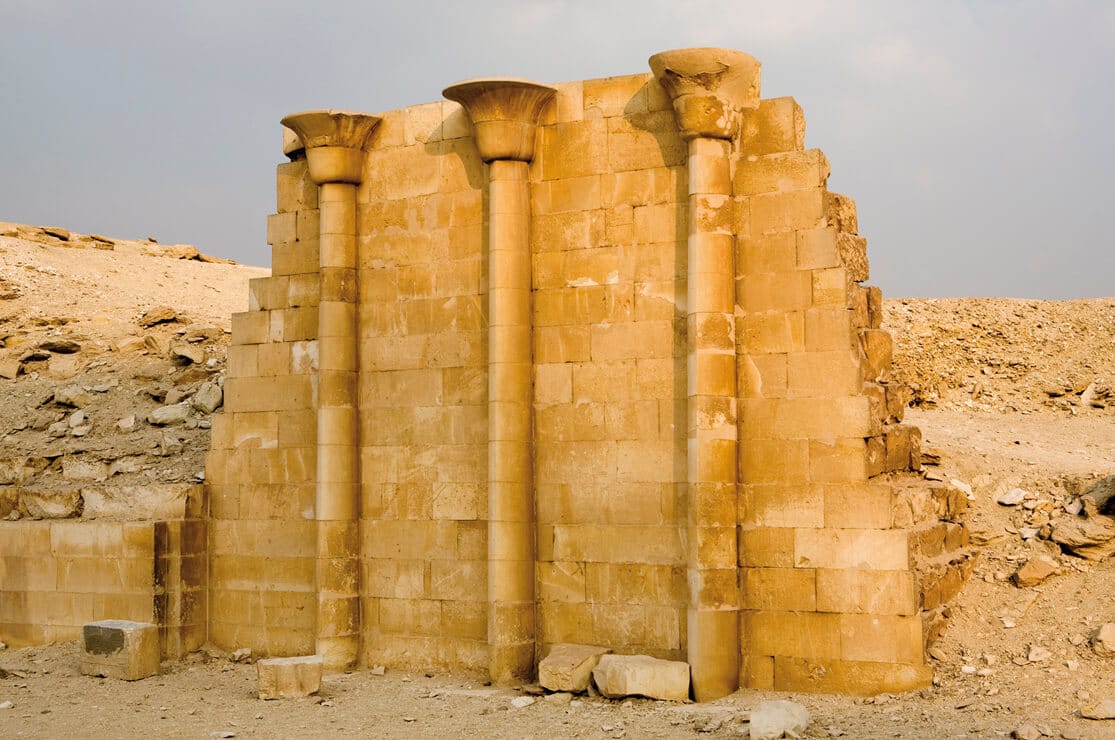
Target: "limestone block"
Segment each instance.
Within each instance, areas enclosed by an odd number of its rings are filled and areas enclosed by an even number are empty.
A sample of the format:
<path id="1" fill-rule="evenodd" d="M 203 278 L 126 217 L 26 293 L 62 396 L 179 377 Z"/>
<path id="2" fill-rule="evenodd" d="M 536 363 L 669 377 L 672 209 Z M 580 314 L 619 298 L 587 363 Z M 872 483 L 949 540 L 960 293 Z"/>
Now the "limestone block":
<path id="1" fill-rule="evenodd" d="M 860 331 L 860 343 L 865 359 L 863 368 L 865 382 L 885 381 L 889 379 L 893 355 L 893 340 L 889 332 L 879 329 L 868 329 Z"/>
<path id="2" fill-rule="evenodd" d="M 103 620 L 84 624 L 82 631 L 83 640 L 80 668 L 82 674 L 129 680 L 136 680 L 159 674 L 160 668 L 160 654 L 158 628 L 155 624 L 122 620 Z"/>
<path id="3" fill-rule="evenodd" d="M 858 222 L 856 206 L 854 199 L 838 193 L 828 192 L 825 201 L 826 216 L 828 223 L 839 231 L 849 234 L 858 234 Z"/>
<path id="4" fill-rule="evenodd" d="M 735 175 L 735 192 L 743 194 L 756 194 L 813 188 L 824 185 L 830 173 L 829 161 L 820 150 L 814 149 L 803 152 L 788 152 L 762 156 L 752 156 L 738 165 Z M 832 198 L 830 193 L 826 198 L 826 208 Z"/>
<path id="5" fill-rule="evenodd" d="M 869 279 L 869 264 L 867 256 L 867 241 L 864 237 L 839 231 L 836 238 L 837 248 L 841 263 L 847 271 L 850 280 L 857 282 L 862 282 Z"/>
<path id="6" fill-rule="evenodd" d="M 791 96 L 773 99 L 761 100 L 758 109 L 744 112 L 739 146 L 741 155 L 760 155 L 773 153 L 804 150 L 805 121 L 802 109 Z"/>
<path id="7" fill-rule="evenodd" d="M 919 428 L 911 425 L 893 425 L 886 428 L 885 439 L 887 460 L 886 469 L 892 471 L 917 470 L 921 468 L 921 433 Z"/>
<path id="8" fill-rule="evenodd" d="M 266 700 L 304 697 L 317 693 L 320 689 L 323 666 L 323 658 L 317 655 L 262 659 L 257 663 L 259 698 Z"/>
<path id="9" fill-rule="evenodd" d="M 910 387 L 904 384 L 890 383 L 885 386 L 885 390 L 887 422 L 899 423 L 903 420 L 906 407 L 909 405 L 912 396 Z"/>
<path id="10" fill-rule="evenodd" d="M 640 655 L 631 656 L 603 655 L 592 672 L 593 679 L 601 694 L 610 698 L 629 696 L 644 696 L 652 699 L 686 701 L 689 697 L 690 668 L 688 664 L 680 661 L 668 661 Z"/>
<path id="11" fill-rule="evenodd" d="M 292 212 L 269 214 L 267 222 L 267 243 L 271 245 L 289 244 L 297 241 L 297 215 Z"/>
<path id="12" fill-rule="evenodd" d="M 593 646 L 563 643 L 554 645 L 547 656 L 539 663 L 539 684 L 550 691 L 567 691 L 577 693 L 586 691 L 593 671 L 602 655 L 612 652 L 607 648 Z"/>
<path id="13" fill-rule="evenodd" d="M 866 289 L 867 313 L 868 317 L 868 328 L 877 329 L 881 327 L 883 319 L 883 301 L 881 288 L 874 286 L 868 286 Z"/>

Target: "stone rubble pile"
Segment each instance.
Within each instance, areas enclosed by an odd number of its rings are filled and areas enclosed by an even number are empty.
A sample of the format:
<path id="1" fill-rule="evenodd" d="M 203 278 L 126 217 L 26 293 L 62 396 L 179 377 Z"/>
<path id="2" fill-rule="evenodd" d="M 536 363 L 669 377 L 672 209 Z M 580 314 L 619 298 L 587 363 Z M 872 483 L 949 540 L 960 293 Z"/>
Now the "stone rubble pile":
<path id="1" fill-rule="evenodd" d="M 1107 413 L 1113 406 L 1112 352 L 1115 347 L 1115 301 L 1104 299 L 1069 301 L 1038 301 L 1011 299 L 886 299 L 884 327 L 895 337 L 895 377 L 913 388 L 912 402 L 917 406 L 1030 413 L 1041 408 L 1054 408 L 1070 414 Z"/>
<path id="2" fill-rule="evenodd" d="M 0 383 L 6 396 L 20 399 L 24 412 L 9 414 L 0 428 L 0 519 L 116 518 L 143 519 L 171 516 L 184 510 L 194 484 L 201 480 L 211 415 L 222 407 L 228 333 L 220 327 L 192 322 L 182 312 L 167 306 L 153 306 L 135 318 L 131 335 L 103 338 L 71 329 L 74 319 L 37 317 L 30 322 L 0 322 Z"/>

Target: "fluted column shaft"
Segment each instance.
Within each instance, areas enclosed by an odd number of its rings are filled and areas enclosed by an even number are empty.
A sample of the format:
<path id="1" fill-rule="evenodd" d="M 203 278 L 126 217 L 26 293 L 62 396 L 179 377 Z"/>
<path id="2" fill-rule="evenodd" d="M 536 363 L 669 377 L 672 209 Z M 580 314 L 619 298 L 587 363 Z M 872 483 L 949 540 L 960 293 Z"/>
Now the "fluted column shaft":
<path id="1" fill-rule="evenodd" d="M 489 430 L 488 454 L 489 562 L 488 577 L 490 668 L 493 681 L 507 681 L 532 674 L 534 655 L 534 513 L 532 459 L 532 375 L 530 217 L 528 165 L 523 161 L 497 160 L 490 164 L 489 217 Z"/>
<path id="2" fill-rule="evenodd" d="M 736 537 L 737 451 L 736 367 L 734 323 L 735 285 L 734 238 L 731 229 L 730 141 L 699 136 L 689 140 L 687 332 L 688 506 L 687 522 L 689 603 L 687 644 L 694 696 L 699 700 L 721 697 L 739 688 L 739 663 L 738 566 Z"/>

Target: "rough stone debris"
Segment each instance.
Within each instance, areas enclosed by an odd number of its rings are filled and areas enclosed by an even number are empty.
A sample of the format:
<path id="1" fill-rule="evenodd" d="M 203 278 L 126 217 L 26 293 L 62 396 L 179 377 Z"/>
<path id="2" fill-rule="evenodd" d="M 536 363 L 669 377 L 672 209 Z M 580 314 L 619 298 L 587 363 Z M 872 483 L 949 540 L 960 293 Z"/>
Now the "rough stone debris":
<path id="1" fill-rule="evenodd" d="M 1115 656 L 1115 623 L 1104 623 L 1095 631 L 1091 637 L 1091 644 L 1094 651 L 1097 655 L 1108 657 Z"/>
<path id="2" fill-rule="evenodd" d="M 690 669 L 688 664 L 678 661 L 669 661 L 641 655 L 630 656 L 606 654 L 601 656 L 592 673 L 593 682 L 601 695 L 610 698 L 620 698 L 628 696 L 639 696 L 662 700 L 685 701 L 689 699 Z"/>
<path id="3" fill-rule="evenodd" d="M 158 674 L 160 670 L 160 652 L 158 628 L 155 624 L 120 620 L 103 620 L 85 624 L 82 631 L 82 650 L 80 668 L 82 674 L 129 680 L 137 680 Z"/>
<path id="4" fill-rule="evenodd" d="M 810 716 L 806 708 L 794 702 L 785 700 L 762 701 L 751 710 L 749 721 L 749 737 L 753 740 L 774 740 L 785 737 L 791 738 L 804 737 L 810 722 Z"/>
<path id="5" fill-rule="evenodd" d="M 1036 586 L 1058 571 L 1058 564 L 1051 558 L 1044 555 L 1036 555 L 1027 560 L 1012 576 L 1015 585 L 1022 587 Z"/>
<path id="6" fill-rule="evenodd" d="M 602 655 L 611 651 L 607 648 L 594 646 L 560 643 L 552 646 L 548 655 L 540 661 L 538 669 L 538 681 L 541 686 L 551 691 L 581 693 L 587 690 L 593 671 Z"/>
<path id="7" fill-rule="evenodd" d="M 257 661 L 258 693 L 260 698 L 265 700 L 298 698 L 312 695 L 320 690 L 323 665 L 322 656 L 312 655 L 277 658 L 268 658 Z"/>

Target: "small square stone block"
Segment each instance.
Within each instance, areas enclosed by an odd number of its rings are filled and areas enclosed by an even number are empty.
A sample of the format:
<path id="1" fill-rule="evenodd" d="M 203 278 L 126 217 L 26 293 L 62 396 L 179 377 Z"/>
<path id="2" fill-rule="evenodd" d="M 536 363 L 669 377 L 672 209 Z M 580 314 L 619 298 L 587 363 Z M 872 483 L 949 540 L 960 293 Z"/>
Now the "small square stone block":
<path id="1" fill-rule="evenodd" d="M 259 698 L 264 700 L 305 697 L 316 693 L 320 690 L 323 667 L 323 657 L 318 655 L 262 659 L 257 662 Z"/>
<path id="2" fill-rule="evenodd" d="M 136 680 L 159 674 L 160 670 L 160 652 L 158 630 L 155 624 L 120 620 L 104 620 L 83 624 L 83 643 L 80 670 L 82 674 L 129 680 Z"/>

